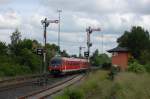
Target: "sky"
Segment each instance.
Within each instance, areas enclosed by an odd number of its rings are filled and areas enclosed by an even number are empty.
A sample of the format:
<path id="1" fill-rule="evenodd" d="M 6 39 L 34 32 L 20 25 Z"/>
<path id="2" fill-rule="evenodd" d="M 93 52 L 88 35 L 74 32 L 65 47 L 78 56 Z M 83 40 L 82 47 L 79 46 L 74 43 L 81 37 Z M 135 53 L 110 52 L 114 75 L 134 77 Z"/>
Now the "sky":
<path id="1" fill-rule="evenodd" d="M 60 36 L 61 36 L 60 41 L 60 46 L 62 50 L 66 50 L 70 54 L 79 54 L 79 46 L 83 46 L 86 47 L 86 43 L 87 37 L 86 32 L 86 28 L 90 26 L 93 28 L 101 28 L 101 31 L 96 31 L 91 34 L 91 42 L 94 44 L 91 48 L 91 53 L 98 49 L 100 53 L 104 52 L 117 46 L 116 40 L 127 30 L 129 31 L 132 26 L 141 26 L 146 30 L 150 31 L 150 11 L 149 7 L 150 3 L 150 0 L 0 0 L 0 41 L 10 43 L 10 37 L 11 33 L 15 31 L 16 28 L 18 28 L 22 35 L 22 38 L 26 38 L 35 39 L 42 43 L 43 43 L 43 27 L 40 21 L 47 17 L 50 20 L 54 20 L 58 19 L 58 14 L 57 10 L 62 9 L 61 15 L 60 28 L 61 31 Z M 53 43 L 57 44 L 58 24 L 50 24 L 47 31 L 47 39 L 48 43 Z M 102 50 L 102 40 L 104 45 Z M 86 49 L 83 50 L 86 51 Z"/>

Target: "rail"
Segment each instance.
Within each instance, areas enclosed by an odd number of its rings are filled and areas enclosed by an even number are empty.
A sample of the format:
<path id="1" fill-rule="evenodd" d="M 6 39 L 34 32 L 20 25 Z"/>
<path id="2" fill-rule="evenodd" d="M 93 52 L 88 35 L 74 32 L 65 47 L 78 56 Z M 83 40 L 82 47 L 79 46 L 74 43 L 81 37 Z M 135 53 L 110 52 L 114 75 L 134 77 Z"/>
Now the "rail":
<path id="1" fill-rule="evenodd" d="M 17 85 L 29 82 L 32 82 L 36 80 L 38 79 L 36 78 L 38 78 L 44 75 L 45 74 L 34 74 L 36 75 L 32 75 L 24 76 L 16 77 L 8 79 L 2 80 L 0 82 L 0 91 L 2 91 L 10 88 L 15 86 L 15 85 L 19 86 Z"/>
<path id="2" fill-rule="evenodd" d="M 76 75 L 70 78 L 69 78 L 57 83 L 46 88 L 32 93 L 25 96 L 22 96 L 17 99 L 43 99 L 49 96 L 51 96 L 51 95 L 56 93 L 60 91 L 66 87 L 67 87 L 81 80 L 84 76 L 84 74 L 79 74 L 81 75 Z"/>

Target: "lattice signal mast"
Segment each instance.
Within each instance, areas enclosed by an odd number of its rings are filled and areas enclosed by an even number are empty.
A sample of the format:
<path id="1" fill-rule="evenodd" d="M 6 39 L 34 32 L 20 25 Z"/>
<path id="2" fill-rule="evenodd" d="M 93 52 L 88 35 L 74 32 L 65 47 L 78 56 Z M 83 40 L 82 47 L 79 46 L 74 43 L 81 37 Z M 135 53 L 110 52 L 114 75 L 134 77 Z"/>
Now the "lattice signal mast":
<path id="1" fill-rule="evenodd" d="M 91 41 L 90 40 L 90 34 L 92 34 L 92 32 L 97 31 L 101 31 L 101 29 L 99 28 L 91 28 L 90 26 L 86 29 L 87 35 L 87 48 L 88 58 L 87 56 L 89 62 L 90 54 L 90 48 L 92 45 Z"/>
<path id="2" fill-rule="evenodd" d="M 41 20 L 42 26 L 43 24 L 44 32 L 44 46 L 43 59 L 44 66 L 43 67 L 43 72 L 46 73 L 46 50 L 47 36 L 47 27 L 48 27 L 50 23 L 54 23 L 58 24 L 59 22 L 59 20 L 47 20 L 47 18 L 43 19 L 45 20 Z"/>

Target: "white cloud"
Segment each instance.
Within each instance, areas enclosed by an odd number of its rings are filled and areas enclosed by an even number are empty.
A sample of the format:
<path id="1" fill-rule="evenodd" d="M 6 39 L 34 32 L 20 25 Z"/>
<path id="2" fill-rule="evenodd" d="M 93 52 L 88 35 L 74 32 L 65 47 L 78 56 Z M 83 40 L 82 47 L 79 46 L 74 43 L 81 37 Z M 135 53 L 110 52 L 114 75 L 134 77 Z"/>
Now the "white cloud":
<path id="1" fill-rule="evenodd" d="M 79 27 L 86 28 L 89 26 L 94 27 L 99 27 L 100 25 L 101 24 L 97 21 L 99 20 L 88 18 L 76 16 L 73 16 L 75 22 Z"/>
<path id="2" fill-rule="evenodd" d="M 103 41 L 104 43 L 107 42 L 112 43 L 116 42 L 116 40 L 118 37 L 118 35 L 110 34 L 104 34 L 103 36 L 101 35 L 102 36 L 97 36 L 93 37 L 94 41 L 95 39 L 97 43 L 98 42 L 101 41 L 99 42 Z"/>
<path id="3" fill-rule="evenodd" d="M 0 4 L 5 4 L 11 1 L 12 0 L 0 0 Z"/>
<path id="4" fill-rule="evenodd" d="M 11 12 L 0 13 L 0 29 L 13 29 L 19 27 L 21 24 L 21 17 L 20 16 L 17 12 L 13 11 L 9 11 Z"/>
<path id="5" fill-rule="evenodd" d="M 62 48 L 68 50 L 68 52 L 73 53 L 78 53 L 78 48 L 81 44 L 82 45 L 86 46 L 86 31 L 85 31 L 88 26 L 96 27 L 100 27 L 104 35 L 103 40 L 105 45 L 104 46 L 104 50 L 108 49 L 117 45 L 116 40 L 118 36 L 122 35 L 125 30 L 130 30 L 131 26 L 138 25 L 140 25 L 149 30 L 150 30 L 150 11 L 149 7 L 150 3 L 150 0 L 38 0 L 41 1 L 38 8 L 36 12 L 31 9 L 30 13 L 24 11 L 23 9 L 27 9 L 26 8 L 22 8 L 22 10 L 21 10 L 15 9 L 14 4 L 15 5 L 17 6 L 17 4 L 18 0 L 13 1 L 11 0 L 6 0 L 6 1 L 13 2 L 14 6 L 10 6 L 6 5 L 0 12 L 0 39 L 5 41 L 5 39 L 9 38 L 9 34 L 7 34 L 6 31 L 10 32 L 13 32 L 12 29 L 19 27 L 21 32 L 22 32 L 23 37 L 36 39 L 42 42 L 43 38 L 43 28 L 41 22 L 41 20 L 45 18 L 46 17 L 49 19 L 58 19 L 58 14 L 56 11 L 58 8 L 63 10 L 61 14 L 61 44 Z M 48 28 L 48 42 L 52 42 L 57 44 L 57 39 L 58 25 L 56 24 L 51 24 Z M 101 39 L 102 41 L 101 35 L 92 33 L 91 38 L 93 43 L 92 50 L 93 52 L 97 47 L 100 51 L 101 49 Z M 0 0 L 0 4 L 8 4 L 4 0 Z M 21 7 L 30 7 L 30 6 L 22 4 L 23 6 Z M 15 11 L 9 11 L 6 9 L 12 9 Z M 29 0 L 28 0 L 24 2 L 26 2 L 30 3 Z M 4 32 L 1 30 L 7 30 Z M 34 6 L 33 9 L 35 9 Z M 69 46 L 74 46 L 72 47 Z"/>
<path id="6" fill-rule="evenodd" d="M 81 12 L 85 12 L 89 14 L 95 14 L 104 13 L 102 14 L 109 13 L 132 13 L 130 12 L 137 13 L 150 13 L 148 8 L 149 8 L 150 1 L 148 0 L 60 0 L 62 1 L 58 0 L 47 0 L 45 1 L 41 0 L 41 1 L 44 5 L 48 6 L 52 9 L 61 8 L 64 10 L 69 11 Z"/>
<path id="7" fill-rule="evenodd" d="M 141 20 L 139 21 L 137 21 L 137 25 L 143 26 L 145 28 L 150 31 L 150 15 L 143 15 L 145 16 L 141 16 Z"/>

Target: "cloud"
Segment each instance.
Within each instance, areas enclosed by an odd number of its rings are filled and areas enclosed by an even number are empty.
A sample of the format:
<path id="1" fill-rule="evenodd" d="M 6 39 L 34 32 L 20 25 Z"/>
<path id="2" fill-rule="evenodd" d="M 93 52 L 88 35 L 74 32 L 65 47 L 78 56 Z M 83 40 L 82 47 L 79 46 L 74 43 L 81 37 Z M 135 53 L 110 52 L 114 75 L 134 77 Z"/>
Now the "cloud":
<path id="1" fill-rule="evenodd" d="M 99 24 L 98 20 L 89 18 L 81 17 L 75 15 L 75 16 L 72 17 L 74 18 L 76 25 L 77 25 L 82 28 L 87 28 L 88 26 L 95 27 L 99 27 L 100 26 L 100 22 Z"/>
<path id="2" fill-rule="evenodd" d="M 0 0 L 0 5 L 9 3 L 11 0 Z"/>
<path id="3" fill-rule="evenodd" d="M 1 13 L 0 14 L 0 29 L 13 29 L 19 27 L 21 24 L 21 18 L 19 14 L 17 12 L 13 11 L 7 11 L 9 12 Z"/>
<path id="4" fill-rule="evenodd" d="M 104 44 L 106 42 L 112 43 L 116 42 L 116 40 L 118 37 L 118 35 L 112 34 L 104 34 L 106 35 L 101 36 L 103 35 L 99 36 L 96 36 L 92 38 L 97 42 L 100 42 L 98 41 L 102 42 L 103 40 Z"/>
<path id="5" fill-rule="evenodd" d="M 143 15 L 145 16 L 141 16 L 141 20 L 139 21 L 137 21 L 137 25 L 139 25 L 150 31 L 150 15 Z"/>
<path id="6" fill-rule="evenodd" d="M 58 0 L 44 0 L 46 1 L 41 0 L 41 3 L 48 6 L 52 9 L 60 8 L 66 11 L 67 11 L 84 12 L 85 14 L 85 12 L 89 14 L 97 14 L 101 13 L 105 14 L 106 13 L 139 13 L 144 14 L 142 13 L 147 13 L 149 14 L 150 12 L 149 7 L 150 1 L 148 0 L 118 0 L 88 0 L 60 0 L 62 1 Z"/>
<path id="7" fill-rule="evenodd" d="M 150 10 L 149 7 L 150 1 L 148 0 L 136 0 L 138 1 L 132 0 L 91 0 L 81 0 L 83 1 L 75 0 L 48 0 L 44 1 L 42 0 L 41 3 L 42 4 L 52 10 L 61 9 L 63 10 L 62 15 L 64 21 L 63 22 L 65 25 L 62 26 L 62 31 L 71 31 L 69 32 L 76 31 L 81 31 L 83 32 L 87 26 L 92 25 L 96 26 L 101 27 L 104 32 L 109 32 L 107 31 L 114 33 L 120 33 L 134 25 L 138 25 L 136 24 L 140 22 L 136 22 L 139 21 L 141 21 L 140 23 L 144 23 L 142 22 L 141 17 L 144 15 L 146 15 L 150 14 Z M 71 24 L 73 25 L 70 26 L 70 23 Z"/>
<path id="8" fill-rule="evenodd" d="M 86 47 L 86 28 L 89 26 L 96 27 L 100 27 L 102 31 L 91 34 L 91 40 L 93 44 L 91 52 L 98 48 L 102 52 L 101 45 L 102 38 L 101 33 L 105 36 L 103 37 L 104 45 L 104 50 L 110 49 L 117 45 L 116 40 L 120 35 L 122 35 L 125 30 L 130 30 L 131 27 L 135 25 L 139 25 L 150 31 L 149 18 L 150 20 L 150 11 L 149 7 L 150 3 L 150 0 L 36 0 L 38 1 L 30 0 L 24 1 L 25 3 L 18 2 L 18 0 L 13 1 L 11 0 L 1 0 L 0 2 L 3 6 L 0 12 L 0 35 L 1 35 L 0 39 L 6 41 L 2 38 L 9 38 L 7 32 L 12 33 L 17 26 L 22 33 L 23 37 L 34 39 L 36 39 L 41 42 L 43 42 L 43 27 L 40 21 L 46 17 L 51 20 L 58 19 L 57 9 L 62 9 L 61 18 L 61 48 L 66 50 L 70 53 L 78 53 L 78 47 L 82 45 Z M 47 32 L 48 42 L 57 44 L 58 24 L 50 24 L 48 28 L 47 27 Z M 37 9 L 33 6 L 35 1 Z M 11 2 L 9 1 L 13 2 L 13 5 L 7 3 Z M 17 6 L 19 5 L 19 7 L 14 7 L 14 5 Z M 26 10 L 26 7 L 31 10 Z M 16 9 L 20 7 L 22 9 Z M 30 4 L 30 6 L 27 5 Z"/>

